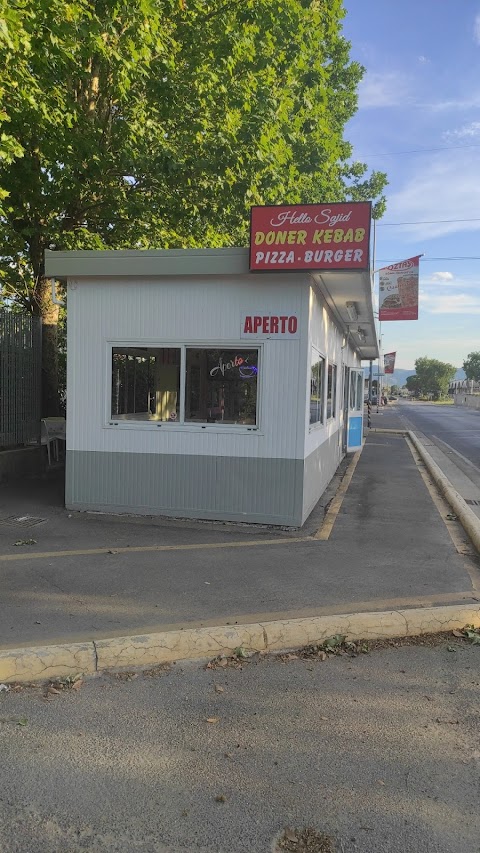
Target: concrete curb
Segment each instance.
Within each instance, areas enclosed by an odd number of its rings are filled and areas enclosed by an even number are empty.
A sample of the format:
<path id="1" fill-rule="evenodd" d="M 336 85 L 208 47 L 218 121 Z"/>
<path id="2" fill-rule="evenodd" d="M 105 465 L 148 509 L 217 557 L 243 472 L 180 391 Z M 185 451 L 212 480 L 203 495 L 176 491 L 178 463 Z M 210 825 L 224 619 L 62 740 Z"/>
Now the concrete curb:
<path id="1" fill-rule="evenodd" d="M 412 431 L 408 431 L 407 435 L 422 459 L 439 490 L 453 509 L 464 529 L 470 538 L 476 550 L 480 553 L 480 520 L 466 503 L 464 499 L 453 486 L 437 464 L 416 436 Z"/>
<path id="2" fill-rule="evenodd" d="M 480 627 L 480 605 L 466 604 L 390 611 L 359 613 L 288 619 L 233 626 L 222 625 L 213 627 L 166 631 L 150 634 L 68 644 L 0 650 L 0 682 L 41 681 L 76 674 L 92 675 L 104 671 L 149 666 L 181 660 L 208 659 L 220 654 L 230 654 L 239 646 L 249 652 L 260 651 L 276 651 L 298 647 L 323 640 L 336 634 L 345 634 L 349 640 L 393 638 L 418 635 L 463 628 L 467 624 Z"/>

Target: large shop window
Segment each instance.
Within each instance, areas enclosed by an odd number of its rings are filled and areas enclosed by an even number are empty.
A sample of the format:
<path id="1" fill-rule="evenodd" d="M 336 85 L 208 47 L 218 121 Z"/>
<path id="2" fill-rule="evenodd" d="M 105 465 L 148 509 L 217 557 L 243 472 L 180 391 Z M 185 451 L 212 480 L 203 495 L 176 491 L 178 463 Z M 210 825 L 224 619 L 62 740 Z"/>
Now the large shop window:
<path id="1" fill-rule="evenodd" d="M 337 366 L 329 363 L 328 367 L 327 390 L 327 420 L 336 416 L 336 400 L 337 378 Z"/>
<path id="2" fill-rule="evenodd" d="M 324 374 L 325 359 L 321 356 L 316 349 L 312 348 L 311 355 L 311 380 L 310 403 L 310 425 L 323 423 L 323 396 Z"/>
<path id="3" fill-rule="evenodd" d="M 258 350 L 186 348 L 186 386 L 185 421 L 190 422 L 255 425 L 257 421 L 257 398 Z"/>
<path id="4" fill-rule="evenodd" d="M 174 422 L 178 420 L 180 412 L 180 372 L 181 350 L 177 348 L 114 347 L 112 351 L 112 399 L 111 414 L 112 418 L 125 420 Z"/>
<path id="5" fill-rule="evenodd" d="M 168 423 L 187 423 L 245 425 L 257 425 L 259 350 L 230 348 L 221 349 L 189 347 L 168 348 L 142 347 L 126 347 L 115 345 L 112 349 L 111 417 L 117 421 L 152 421 Z M 182 372 L 185 377 L 185 397 L 183 408 L 181 404 Z"/>

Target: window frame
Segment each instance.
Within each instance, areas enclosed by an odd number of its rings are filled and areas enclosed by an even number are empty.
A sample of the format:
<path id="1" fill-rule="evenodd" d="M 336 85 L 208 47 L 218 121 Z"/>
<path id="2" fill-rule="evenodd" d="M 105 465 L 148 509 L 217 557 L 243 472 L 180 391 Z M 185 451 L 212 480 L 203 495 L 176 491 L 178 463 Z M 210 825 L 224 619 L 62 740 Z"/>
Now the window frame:
<path id="1" fill-rule="evenodd" d="M 107 339 L 105 349 L 104 415 L 103 428 L 112 429 L 156 430 L 160 428 L 170 431 L 191 432 L 199 433 L 204 432 L 262 434 L 263 412 L 263 344 L 259 342 L 233 341 L 195 341 L 181 342 L 164 339 L 129 339 Z M 191 349 L 256 350 L 258 354 L 256 424 L 236 424 L 217 422 L 213 423 L 185 421 L 186 401 L 186 350 Z M 178 421 L 150 421 L 115 419 L 111 413 L 112 387 L 112 358 L 115 347 L 129 348 L 180 349 L 180 396 L 179 417 Z"/>
<path id="2" fill-rule="evenodd" d="M 337 402 L 337 394 L 338 372 L 337 366 L 335 362 L 330 362 L 329 360 L 327 367 L 326 398 L 326 421 L 334 420 L 337 416 L 338 407 Z M 329 387 L 330 371 L 332 371 L 332 380 L 330 385 L 331 395 L 329 398 Z M 330 402 L 330 415 L 329 412 L 329 400 Z"/>
<path id="3" fill-rule="evenodd" d="M 136 413 L 130 413 L 129 417 L 122 415 L 113 416 L 112 411 L 113 389 L 113 377 L 112 366 L 113 354 L 116 349 L 147 349 L 154 350 L 171 349 L 178 350 L 180 354 L 179 365 L 179 370 L 181 371 L 181 346 L 177 344 L 170 345 L 166 344 L 159 345 L 142 341 L 141 345 L 137 340 L 135 342 L 121 343 L 117 341 L 113 343 L 108 342 L 107 363 L 107 394 L 109 389 L 111 394 L 110 401 L 110 406 L 107 398 L 106 405 L 107 422 L 109 426 L 118 419 L 118 426 L 120 426 L 120 421 L 127 423 L 150 425 L 159 425 L 174 424 L 178 422 L 178 419 L 174 421 L 161 421 L 153 417 L 147 420 L 139 419 L 137 420 L 132 416 Z M 181 372 L 179 377 L 178 396 L 179 394 L 178 418 L 181 417 L 180 397 L 181 391 Z"/>
<path id="4" fill-rule="evenodd" d="M 308 395 L 309 407 L 309 415 L 308 419 L 309 431 L 313 431 L 325 426 L 325 373 L 326 357 L 317 347 L 312 344 L 310 348 L 310 359 L 309 382 L 309 391 Z M 311 413 L 311 399 L 312 395 L 311 390 L 313 359 L 314 352 L 316 356 L 315 362 L 321 362 L 321 378 L 320 411 L 320 420 L 312 422 L 310 421 Z"/>

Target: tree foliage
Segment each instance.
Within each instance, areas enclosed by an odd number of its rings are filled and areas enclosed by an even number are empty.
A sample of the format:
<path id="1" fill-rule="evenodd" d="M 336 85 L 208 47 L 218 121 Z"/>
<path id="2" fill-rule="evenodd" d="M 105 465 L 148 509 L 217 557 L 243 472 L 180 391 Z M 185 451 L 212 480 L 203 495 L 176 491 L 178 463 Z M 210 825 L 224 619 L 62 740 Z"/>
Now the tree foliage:
<path id="1" fill-rule="evenodd" d="M 406 382 L 405 384 L 408 391 L 416 396 L 420 395 L 419 381 L 417 375 L 411 375 L 406 378 Z"/>
<path id="2" fill-rule="evenodd" d="M 430 359 L 426 357 L 420 357 L 415 362 L 416 375 L 412 377 L 407 377 L 407 388 L 423 396 L 431 396 L 436 400 L 447 395 L 448 387 L 456 372 L 456 367 L 448 363 L 445 363 L 435 359 Z"/>
<path id="3" fill-rule="evenodd" d="M 376 216 L 383 214 L 386 176 L 351 160 L 352 148 L 344 139 L 344 127 L 357 108 L 356 90 L 364 69 L 349 58 L 349 44 L 341 34 L 342 0 L 149 0 L 0 0 L 1 122 L 0 162 L 1 276 L 4 291 L 42 315 L 48 327 L 55 327 L 57 314 L 42 276 L 44 249 L 221 246 L 247 243 L 250 204 L 374 199 Z"/>
<path id="4" fill-rule="evenodd" d="M 469 354 L 466 359 L 463 363 L 463 369 L 465 372 L 467 380 L 468 379 L 476 381 L 480 381 L 480 351 L 476 351 Z"/>

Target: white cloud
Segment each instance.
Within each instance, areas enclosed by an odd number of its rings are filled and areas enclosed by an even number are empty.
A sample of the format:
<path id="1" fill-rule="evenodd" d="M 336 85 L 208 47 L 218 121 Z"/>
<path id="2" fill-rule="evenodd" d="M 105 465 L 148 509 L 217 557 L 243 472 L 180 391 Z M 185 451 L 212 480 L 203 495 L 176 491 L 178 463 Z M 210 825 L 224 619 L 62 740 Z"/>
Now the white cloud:
<path id="1" fill-rule="evenodd" d="M 452 273 L 447 271 L 443 272 L 435 272 L 431 275 L 430 280 L 433 283 L 442 283 L 451 282 L 454 278 Z"/>
<path id="2" fill-rule="evenodd" d="M 480 13 L 476 15 L 474 22 L 474 39 L 476 43 L 480 45 Z"/>
<path id="3" fill-rule="evenodd" d="M 417 105 L 429 109 L 433 112 L 460 111 L 464 110 L 475 109 L 480 106 L 480 91 L 462 99 L 458 98 L 422 104 Z"/>
<path id="4" fill-rule="evenodd" d="M 430 59 L 424 55 L 419 55 L 418 58 L 418 62 L 422 64 L 426 64 L 430 62 Z"/>
<path id="5" fill-rule="evenodd" d="M 422 240 L 462 231 L 480 231 L 480 183 L 472 178 L 480 171 L 480 149 L 467 149 L 465 150 L 452 150 L 446 158 L 443 152 L 432 156 L 428 161 L 423 158 L 418 164 L 412 165 L 412 170 L 402 189 L 392 194 L 388 200 L 387 222 L 401 222 L 420 223 L 397 227 L 395 235 L 414 236 L 417 243 Z M 449 220 L 444 223 L 437 220 Z M 393 229 L 388 228 L 389 235 Z"/>
<path id="6" fill-rule="evenodd" d="M 464 139 L 471 139 L 480 136 L 480 121 L 475 121 L 453 130 L 444 132 L 442 135 L 445 140 L 450 141 L 456 141 Z"/>
<path id="7" fill-rule="evenodd" d="M 360 84 L 358 92 L 359 96 L 359 105 L 360 109 L 371 108 L 393 107 L 403 105 L 409 94 L 409 87 L 407 79 L 404 74 L 397 72 L 387 72 L 383 73 L 375 72 L 367 72 Z"/>
<path id="8" fill-rule="evenodd" d="M 475 314 L 480 314 L 480 297 L 470 294 L 427 294 L 422 291 L 420 301 L 423 308 L 431 314 L 466 314 L 470 315 Z"/>

